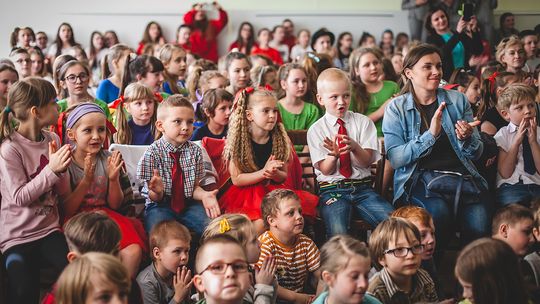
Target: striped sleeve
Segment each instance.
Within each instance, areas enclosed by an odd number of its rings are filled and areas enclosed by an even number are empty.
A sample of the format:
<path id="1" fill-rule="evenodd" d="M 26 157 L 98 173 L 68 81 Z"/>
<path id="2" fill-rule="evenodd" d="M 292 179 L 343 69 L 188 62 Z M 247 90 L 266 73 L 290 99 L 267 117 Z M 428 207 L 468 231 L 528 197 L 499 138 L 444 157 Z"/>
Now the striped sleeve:
<path id="1" fill-rule="evenodd" d="M 315 244 L 312 240 L 306 237 L 307 241 L 309 242 L 307 246 L 307 261 L 308 271 L 310 272 L 314 272 L 318 270 L 320 266 L 320 254 L 319 250 Z"/>
<path id="2" fill-rule="evenodd" d="M 259 236 L 259 241 L 261 245 L 260 250 L 260 254 L 259 259 L 256 265 L 260 268 L 261 267 L 264 260 L 264 259 L 272 253 L 271 241 L 270 236 L 269 238 L 266 232 Z"/>

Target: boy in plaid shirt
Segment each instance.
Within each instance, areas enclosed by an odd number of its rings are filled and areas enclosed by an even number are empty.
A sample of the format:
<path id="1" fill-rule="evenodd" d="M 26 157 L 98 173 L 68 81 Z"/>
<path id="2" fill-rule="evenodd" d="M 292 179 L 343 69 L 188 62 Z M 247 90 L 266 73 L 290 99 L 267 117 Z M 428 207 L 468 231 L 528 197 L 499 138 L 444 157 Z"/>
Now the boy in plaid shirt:
<path id="1" fill-rule="evenodd" d="M 167 220 L 176 220 L 183 224 L 198 235 L 201 235 L 210 218 L 216 218 L 221 212 L 216 198 L 217 190 L 205 191 L 199 186 L 199 182 L 203 175 L 203 159 L 201 149 L 195 144 L 189 141 L 193 131 L 194 111 L 191 102 L 179 95 L 173 95 L 162 102 L 157 109 L 157 115 L 156 128 L 164 135 L 149 147 L 138 164 L 137 173 L 137 178 L 145 182 L 141 194 L 146 197 L 145 218 L 145 228 L 148 233 L 155 224 Z"/>

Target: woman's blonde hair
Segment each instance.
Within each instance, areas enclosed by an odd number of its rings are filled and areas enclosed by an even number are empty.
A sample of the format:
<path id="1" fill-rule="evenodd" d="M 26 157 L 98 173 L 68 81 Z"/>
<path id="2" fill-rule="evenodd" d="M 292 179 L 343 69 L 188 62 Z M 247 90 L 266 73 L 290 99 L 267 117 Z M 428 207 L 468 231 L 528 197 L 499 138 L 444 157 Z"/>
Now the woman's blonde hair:
<path id="1" fill-rule="evenodd" d="M 382 74 L 383 60 L 383 56 L 382 52 L 378 49 L 372 48 L 360 48 L 353 51 L 349 58 L 350 74 L 350 78 L 352 83 L 356 101 L 357 109 L 353 109 L 359 113 L 365 113 L 367 110 L 370 102 L 371 94 L 368 92 L 365 84 L 362 80 L 360 75 L 357 71 L 360 61 L 363 56 L 367 54 L 371 54 L 375 56 L 379 61 L 380 65 L 380 71 Z"/>
<path id="2" fill-rule="evenodd" d="M 228 136 L 224 150 L 223 156 L 226 161 L 232 161 L 241 172 L 245 173 L 254 172 L 260 169 L 255 163 L 255 159 L 251 141 L 250 123 L 246 116 L 246 111 L 250 109 L 263 98 L 267 97 L 272 98 L 277 101 L 275 95 L 270 91 L 263 89 L 256 89 L 252 92 L 248 94 L 244 88 L 237 96 L 234 102 L 233 109 L 229 124 Z M 270 135 L 273 141 L 272 148 L 272 154 L 278 160 L 287 162 L 290 155 L 290 145 L 286 131 L 282 123 L 278 121 L 270 132 Z"/>
<path id="3" fill-rule="evenodd" d="M 121 293 L 127 296 L 131 287 L 131 283 L 127 271 L 118 258 L 108 254 L 95 252 L 89 252 L 76 259 L 65 268 L 58 280 L 58 288 L 56 292 L 56 303 L 61 304 L 81 304 L 85 303 L 92 289 L 92 276 L 97 276 L 107 281 L 108 285 L 115 285 Z"/>
<path id="4" fill-rule="evenodd" d="M 234 238 L 245 248 L 252 232 L 253 225 L 250 219 L 246 215 L 242 214 L 224 214 L 214 219 L 208 224 L 203 233 L 200 242 L 201 244 L 205 242 L 205 240 L 214 236 L 224 234 L 228 235 Z"/>
<path id="5" fill-rule="evenodd" d="M 509 47 L 517 45 L 522 49 L 524 48 L 521 40 L 519 37 L 512 35 L 514 36 L 507 37 L 500 41 L 496 48 L 496 50 L 495 59 L 500 63 L 506 68 L 506 64 L 502 61 L 502 57 L 504 54 L 506 49 Z"/>
<path id="6" fill-rule="evenodd" d="M 350 260 L 355 256 L 361 256 L 365 258 L 369 261 L 371 261 L 369 250 L 364 242 L 362 242 L 348 235 L 336 235 L 330 239 L 322 246 L 320 258 L 321 258 L 321 263 L 320 272 L 327 271 L 333 274 L 336 274 L 346 268 Z"/>
<path id="7" fill-rule="evenodd" d="M 173 44 L 167 43 L 161 47 L 159 54 L 159 59 L 164 65 L 172 60 L 173 52 L 184 52 L 184 60 L 185 62 L 186 51 L 182 47 Z M 178 75 L 171 75 L 166 68 L 163 72 L 164 79 L 168 84 L 173 95 L 174 94 L 180 94 L 180 89 L 177 84 Z"/>
<path id="8" fill-rule="evenodd" d="M 29 116 L 29 110 L 33 107 L 40 108 L 50 103 L 56 96 L 56 92 L 54 87 L 50 82 L 39 77 L 28 77 L 13 84 L 8 93 L 7 103 L 5 108 L 2 110 L 0 120 L 0 144 L 15 131 L 12 123 L 10 115 L 19 121 L 23 122 L 27 120 Z"/>
<path id="9" fill-rule="evenodd" d="M 132 135 L 131 128 L 129 127 L 127 115 L 124 109 L 125 102 L 126 103 L 132 102 L 138 100 L 149 99 L 154 102 L 154 111 L 150 120 L 151 132 L 154 136 L 154 138 L 159 138 L 158 131 L 155 127 L 155 123 L 157 119 L 157 114 L 158 101 L 156 96 L 149 87 L 139 83 L 132 83 L 127 86 L 124 93 L 124 98 L 120 102 L 116 110 L 116 117 L 117 131 L 114 135 L 115 142 L 121 144 L 132 144 Z"/>

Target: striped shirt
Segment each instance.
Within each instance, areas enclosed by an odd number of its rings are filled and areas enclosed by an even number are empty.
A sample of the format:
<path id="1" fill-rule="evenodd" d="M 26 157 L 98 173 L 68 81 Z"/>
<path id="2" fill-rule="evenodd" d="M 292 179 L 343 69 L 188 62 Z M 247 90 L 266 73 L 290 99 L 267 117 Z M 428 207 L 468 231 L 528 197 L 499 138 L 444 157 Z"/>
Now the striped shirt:
<path id="1" fill-rule="evenodd" d="M 172 194 L 172 170 L 174 163 L 174 159 L 169 155 L 172 153 L 180 152 L 180 158 L 179 162 L 184 176 L 184 193 L 186 198 L 192 197 L 196 183 L 198 183 L 203 176 L 204 170 L 201 148 L 189 141 L 187 141 L 176 148 L 162 137 L 150 145 L 139 162 L 137 168 L 137 178 L 145 182 L 141 194 L 147 198 L 146 203 L 152 203 L 148 196 L 148 188 L 147 184 L 151 179 L 153 175 L 153 169 L 157 169 L 163 181 L 164 189 L 164 196 L 170 197 Z"/>
<path id="2" fill-rule="evenodd" d="M 276 275 L 278 280 L 279 286 L 297 292 L 302 292 L 305 282 L 307 278 L 308 272 L 314 272 L 320 268 L 320 253 L 314 242 L 309 238 L 302 234 L 299 235 L 296 242 L 293 247 L 288 247 L 275 238 L 270 231 L 267 231 L 258 237 L 261 244 L 261 252 L 257 266 L 261 267 L 266 256 L 271 255 L 273 256 L 277 265 Z"/>
<path id="3" fill-rule="evenodd" d="M 393 281 L 386 268 L 383 268 L 380 272 L 373 277 L 369 284 L 367 293 L 375 297 L 383 303 L 388 304 L 426 303 L 438 302 L 438 299 L 434 283 L 432 279 L 426 271 L 422 269 L 418 269 L 417 273 L 412 278 L 412 289 L 410 293 L 407 293 L 401 290 Z"/>

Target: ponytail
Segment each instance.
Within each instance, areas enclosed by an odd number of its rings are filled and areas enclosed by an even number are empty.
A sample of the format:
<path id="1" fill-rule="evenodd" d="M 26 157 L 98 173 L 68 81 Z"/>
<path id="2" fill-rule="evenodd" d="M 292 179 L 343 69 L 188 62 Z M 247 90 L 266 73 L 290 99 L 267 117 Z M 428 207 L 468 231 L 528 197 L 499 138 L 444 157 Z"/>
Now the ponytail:
<path id="1" fill-rule="evenodd" d="M 113 138 L 116 143 L 121 144 L 125 144 L 130 145 L 132 142 L 132 134 L 128 122 L 124 107 L 125 103 L 123 96 L 120 96 L 120 101 L 116 110 L 116 122 L 117 126 L 116 127 L 117 131 Z"/>
<path id="2" fill-rule="evenodd" d="M 102 75 L 101 80 L 104 80 L 110 77 L 111 71 L 109 67 L 109 54 L 106 54 L 103 58 L 102 62 L 101 63 L 101 67 Z"/>
<path id="3" fill-rule="evenodd" d="M 18 42 L 18 34 L 20 30 L 20 28 L 16 26 L 11 34 L 10 39 L 10 43 L 12 48 L 16 47 Z"/>
<path id="4" fill-rule="evenodd" d="M 190 100 L 192 103 L 198 100 L 197 97 L 197 89 L 199 89 L 199 81 L 201 77 L 201 75 L 203 71 L 203 67 L 199 66 L 195 66 L 188 77 L 187 82 L 187 87 L 189 92 Z"/>
<path id="5" fill-rule="evenodd" d="M 11 113 L 15 116 L 10 107 L 6 106 L 2 111 L 1 113 L 0 120 L 0 143 L 4 143 L 3 142 L 6 138 L 10 138 L 10 136 L 14 131 L 13 124 L 12 126 L 10 114 Z"/>

